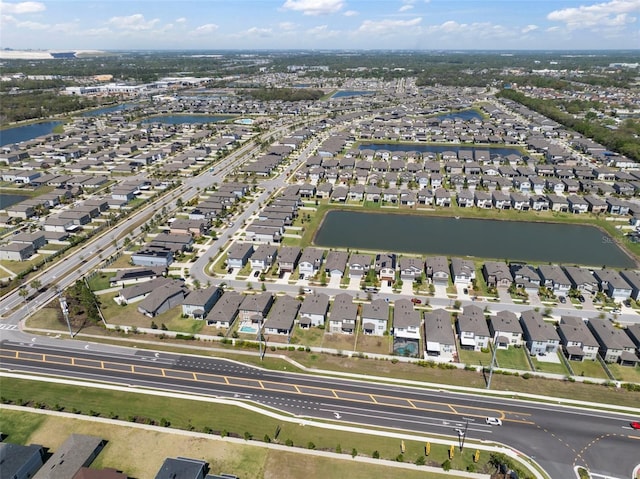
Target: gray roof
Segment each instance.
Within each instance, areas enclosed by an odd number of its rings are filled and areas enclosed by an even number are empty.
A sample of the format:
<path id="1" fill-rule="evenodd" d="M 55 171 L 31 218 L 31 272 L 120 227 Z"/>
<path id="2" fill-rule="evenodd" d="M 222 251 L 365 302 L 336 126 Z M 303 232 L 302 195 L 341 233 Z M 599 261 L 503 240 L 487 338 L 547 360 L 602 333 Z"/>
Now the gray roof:
<path id="1" fill-rule="evenodd" d="M 216 303 L 206 318 L 210 321 L 227 322 L 232 322 L 238 311 L 240 305 L 244 299 L 243 295 L 234 291 L 225 292 L 221 298 Z"/>
<path id="2" fill-rule="evenodd" d="M 490 330 L 494 332 L 515 333 L 523 333 L 522 327 L 516 314 L 510 311 L 498 311 L 495 316 L 489 318 Z"/>
<path id="3" fill-rule="evenodd" d="M 443 272 L 449 275 L 449 266 L 447 258 L 444 256 L 433 256 L 427 258 L 425 262 L 427 268 L 431 268 L 433 272 Z"/>
<path id="4" fill-rule="evenodd" d="M 208 470 L 208 463 L 200 460 L 178 457 L 180 458 L 166 458 L 157 474 L 156 473 L 155 479 L 203 479 Z"/>
<path id="5" fill-rule="evenodd" d="M 394 329 L 412 327 L 419 327 L 421 322 L 421 317 L 419 311 L 415 310 L 412 302 L 407 299 L 402 299 L 395 301 L 394 308 L 393 325 Z"/>
<path id="6" fill-rule="evenodd" d="M 324 315 L 328 311 L 329 303 L 329 296 L 323 293 L 317 293 L 306 296 L 300 308 L 300 315 L 311 314 L 316 315 L 320 314 Z"/>
<path id="7" fill-rule="evenodd" d="M 301 252 L 301 248 L 292 246 L 284 246 L 279 249 L 278 255 L 278 263 L 295 263 L 300 258 Z"/>
<path id="8" fill-rule="evenodd" d="M 260 244 L 257 249 L 253 253 L 250 259 L 254 261 L 266 261 L 270 258 L 274 258 L 277 253 L 277 247 L 272 245 L 264 244 Z"/>
<path id="9" fill-rule="evenodd" d="M 541 314 L 534 310 L 529 310 L 521 312 L 521 322 L 526 336 L 527 334 L 527 340 L 536 341 L 536 342 L 559 341 L 559 337 L 557 332 L 551 324 L 545 322 Z"/>
<path id="10" fill-rule="evenodd" d="M 203 306 L 213 297 L 217 295 L 221 294 L 221 290 L 217 286 L 213 286 L 204 289 L 200 289 L 190 292 L 183 302 L 183 304 L 191 305 L 196 306 Z"/>
<path id="11" fill-rule="evenodd" d="M 29 445 L 29 446 L 10 443 L 0 442 L 0 477 L 4 478 L 25 477 L 17 474 L 19 472 L 25 473 L 25 465 L 29 464 L 33 466 L 40 466 L 44 463 L 45 452 L 42 446 L 38 445 Z"/>
<path id="12" fill-rule="evenodd" d="M 349 263 L 350 266 L 354 265 L 361 266 L 365 269 L 370 268 L 372 261 L 372 256 L 367 254 L 353 253 L 350 258 Z"/>
<path id="13" fill-rule="evenodd" d="M 566 266 L 565 270 L 570 280 L 577 286 L 584 284 L 595 285 L 598 281 L 588 269 L 580 267 L 574 266 Z"/>
<path id="14" fill-rule="evenodd" d="M 33 479 L 68 479 L 74 476 L 78 471 L 82 467 L 90 465 L 97 453 L 104 447 L 105 441 L 98 437 L 87 435 L 71 434 L 42 467 L 38 471 L 33 477 Z"/>
<path id="15" fill-rule="evenodd" d="M 591 318 L 593 319 L 589 319 L 589 327 L 602 347 L 608 349 L 634 349 L 635 345 L 629 336 L 621 329 L 616 328 L 610 321 L 601 319 Z"/>
<path id="16" fill-rule="evenodd" d="M 455 336 L 451 321 L 450 313 L 442 309 L 438 309 L 431 312 L 425 313 L 424 318 L 425 340 L 427 343 L 436 342 L 442 344 L 455 344 Z"/>
<path id="17" fill-rule="evenodd" d="M 631 286 L 625 281 L 617 271 L 610 269 L 603 269 L 594 271 L 594 276 L 599 280 L 601 284 L 605 282 L 617 289 L 632 290 Z"/>
<path id="18" fill-rule="evenodd" d="M 293 326 L 296 316 L 300 307 L 300 301 L 290 296 L 286 295 L 277 297 L 275 302 L 265 323 L 265 327 L 269 328 L 285 330 L 290 330 Z"/>
<path id="19" fill-rule="evenodd" d="M 253 245 L 249 243 L 235 243 L 229 248 L 228 252 L 228 258 L 241 258 L 248 257 L 253 251 Z"/>
<path id="20" fill-rule="evenodd" d="M 380 298 L 374 300 L 370 303 L 364 303 L 362 308 L 362 312 L 361 314 L 363 321 L 368 320 L 382 320 L 387 321 L 389 317 L 389 305 L 384 299 Z"/>
<path id="21" fill-rule="evenodd" d="M 634 290 L 640 290 L 640 271 L 636 270 L 623 270 L 619 273 Z"/>
<path id="22" fill-rule="evenodd" d="M 486 319 L 485 319 L 484 315 L 480 316 L 476 315 L 473 316 L 464 314 L 459 315 L 457 320 L 458 326 L 458 330 L 461 332 L 473 332 L 475 336 L 484 337 L 490 337 L 490 334 Z"/>
<path id="23" fill-rule="evenodd" d="M 469 277 L 475 273 L 475 265 L 473 261 L 468 260 L 461 258 L 455 257 L 451 257 L 451 269 L 454 276 L 459 276 L 464 275 Z"/>
<path id="24" fill-rule="evenodd" d="M 150 292 L 148 296 L 139 304 L 139 308 L 151 313 L 153 313 L 158 310 L 165 301 L 169 298 L 179 295 L 184 299 L 185 291 L 183 282 L 178 280 L 172 280 L 168 283 L 164 284 Z"/>
<path id="25" fill-rule="evenodd" d="M 496 281 L 509 280 L 511 283 L 513 280 L 513 276 L 507 264 L 503 262 L 487 261 L 484 264 L 485 271 L 488 276 L 494 276 L 496 279 Z"/>
<path id="26" fill-rule="evenodd" d="M 348 253 L 343 251 L 330 251 L 326 257 L 325 266 L 325 271 L 330 271 L 337 270 L 343 272 L 345 271 L 348 258 Z"/>
<path id="27" fill-rule="evenodd" d="M 579 342 L 582 346 L 597 347 L 598 343 L 596 339 L 582 318 L 574 316 L 562 316 L 558 326 L 559 333 L 561 338 L 564 338 L 564 343 L 569 342 Z"/>
<path id="28" fill-rule="evenodd" d="M 310 263 L 315 264 L 321 261 L 323 257 L 324 251 L 318 248 L 310 247 L 304 248 L 304 250 L 300 259 L 299 263 L 306 262 Z"/>
<path id="29" fill-rule="evenodd" d="M 263 313 L 267 312 L 273 300 L 272 294 L 267 293 L 258 294 L 246 295 L 243 300 L 238 310 L 245 311 Z"/>
<path id="30" fill-rule="evenodd" d="M 551 281 L 555 285 L 570 285 L 571 283 L 569 279 L 565 273 L 560 266 L 552 264 L 553 265 L 539 265 L 538 270 L 542 280 L 547 281 Z"/>
<path id="31" fill-rule="evenodd" d="M 152 280 L 126 287 L 121 290 L 119 294 L 121 297 L 127 300 L 136 297 L 149 293 L 165 284 L 172 282 L 171 278 L 159 277 Z"/>
<path id="32" fill-rule="evenodd" d="M 331 310 L 330 321 L 355 320 L 357 319 L 357 313 L 358 305 L 354 303 L 351 295 L 344 293 L 342 293 L 335 296 Z"/>

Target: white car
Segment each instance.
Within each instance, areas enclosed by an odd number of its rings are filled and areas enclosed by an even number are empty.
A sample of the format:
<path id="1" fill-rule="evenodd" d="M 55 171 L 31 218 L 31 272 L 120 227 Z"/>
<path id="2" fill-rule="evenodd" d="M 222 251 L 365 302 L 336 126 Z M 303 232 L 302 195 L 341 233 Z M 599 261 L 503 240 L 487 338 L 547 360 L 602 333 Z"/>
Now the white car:
<path id="1" fill-rule="evenodd" d="M 494 417 L 487 417 L 486 419 L 486 423 L 489 425 L 502 426 L 502 422 L 501 419 Z"/>

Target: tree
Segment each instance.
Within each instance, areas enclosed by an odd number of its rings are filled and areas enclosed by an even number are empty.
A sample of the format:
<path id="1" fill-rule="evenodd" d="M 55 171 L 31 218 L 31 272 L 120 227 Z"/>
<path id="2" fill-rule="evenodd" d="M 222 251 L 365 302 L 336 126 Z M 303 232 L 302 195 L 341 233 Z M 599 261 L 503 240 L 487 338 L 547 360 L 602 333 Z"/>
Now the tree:
<path id="1" fill-rule="evenodd" d="M 40 280 L 36 279 L 34 279 L 31 283 L 31 288 L 32 288 L 37 291 L 41 288 L 42 284 Z"/>
<path id="2" fill-rule="evenodd" d="M 21 298 L 25 299 L 25 303 L 26 302 L 26 298 L 29 294 L 27 289 L 26 286 L 22 286 L 19 291 L 18 293 Z"/>

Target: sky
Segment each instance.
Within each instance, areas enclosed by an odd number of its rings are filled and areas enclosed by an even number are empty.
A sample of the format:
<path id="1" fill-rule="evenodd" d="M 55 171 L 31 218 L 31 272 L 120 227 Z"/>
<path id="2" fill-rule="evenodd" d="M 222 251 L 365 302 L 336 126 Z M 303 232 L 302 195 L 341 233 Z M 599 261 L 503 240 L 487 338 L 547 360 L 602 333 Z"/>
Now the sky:
<path id="1" fill-rule="evenodd" d="M 226 0 L 100 0 L 0 1 L 0 48 L 66 50 L 108 50 L 187 49 L 210 50 L 244 49 L 441 50 L 522 50 L 640 49 L 640 0 L 613 0 L 598 2 L 587 0 Z"/>

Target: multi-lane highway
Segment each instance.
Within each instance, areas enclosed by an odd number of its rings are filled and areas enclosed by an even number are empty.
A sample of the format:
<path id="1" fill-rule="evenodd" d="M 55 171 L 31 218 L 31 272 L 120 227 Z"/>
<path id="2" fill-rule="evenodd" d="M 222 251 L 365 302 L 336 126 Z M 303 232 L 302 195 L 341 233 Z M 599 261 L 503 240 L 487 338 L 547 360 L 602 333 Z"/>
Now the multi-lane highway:
<path id="1" fill-rule="evenodd" d="M 264 370 L 224 360 L 133 349 L 109 347 L 108 353 L 99 345 L 77 342 L 72 349 L 64 342 L 49 341 L 42 345 L 37 341 L 3 341 L 0 345 L 0 364 L 3 369 L 138 386 L 142 386 L 228 398 L 240 398 L 306 418 L 332 420 L 433 434 L 457 436 L 457 429 L 467 427 L 466 438 L 502 443 L 533 457 L 554 478 L 569 478 L 574 465 L 585 465 L 592 471 L 613 477 L 628 478 L 638 462 L 640 447 L 640 432 L 629 428 L 630 417 L 622 413 L 596 412 L 550 404 L 536 404 L 523 401 L 334 378 Z M 503 426 L 490 426 L 485 423 L 486 416 L 502 419 Z"/>

